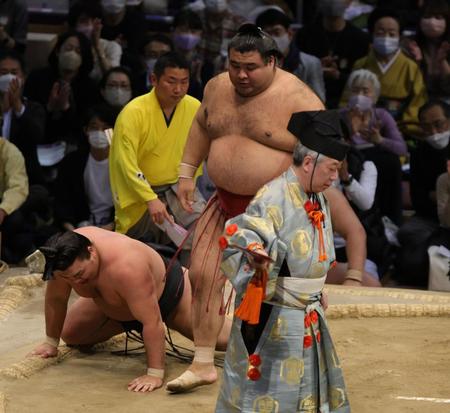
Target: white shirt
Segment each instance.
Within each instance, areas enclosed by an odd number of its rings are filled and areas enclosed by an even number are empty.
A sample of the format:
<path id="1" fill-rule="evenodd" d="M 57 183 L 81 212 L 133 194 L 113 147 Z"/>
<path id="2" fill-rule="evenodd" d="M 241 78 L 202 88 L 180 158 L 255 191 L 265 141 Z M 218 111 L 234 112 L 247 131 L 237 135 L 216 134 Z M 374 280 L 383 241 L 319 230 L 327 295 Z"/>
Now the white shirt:
<path id="1" fill-rule="evenodd" d="M 3 113 L 2 138 L 3 137 L 8 140 L 10 140 L 10 132 L 12 116 L 12 109 L 7 110 L 9 111 Z M 25 106 L 23 103 L 21 109 L 19 112 L 15 112 L 17 118 L 20 118 L 23 114 L 25 110 Z"/>
<path id="2" fill-rule="evenodd" d="M 108 223 L 111 209 L 113 205 L 112 195 L 110 187 L 108 158 L 101 161 L 95 160 L 90 153 L 88 159 L 84 172 L 84 177 L 85 191 L 88 199 L 88 203 L 94 225 L 104 224 Z"/>
<path id="3" fill-rule="evenodd" d="M 377 184 L 377 170 L 375 164 L 371 161 L 364 161 L 362 171 L 359 180 L 354 179 L 349 186 L 342 186 L 344 192 L 348 200 L 352 201 L 356 206 L 359 209 L 363 211 L 369 210 L 372 206 L 374 201 Z"/>

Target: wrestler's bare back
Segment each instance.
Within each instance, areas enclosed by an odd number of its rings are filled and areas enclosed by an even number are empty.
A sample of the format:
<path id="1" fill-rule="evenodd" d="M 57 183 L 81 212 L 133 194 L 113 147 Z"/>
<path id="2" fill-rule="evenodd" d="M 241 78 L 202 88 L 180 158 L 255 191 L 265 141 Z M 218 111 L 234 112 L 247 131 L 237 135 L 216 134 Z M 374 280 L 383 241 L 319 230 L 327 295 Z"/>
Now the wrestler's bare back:
<path id="1" fill-rule="evenodd" d="M 211 142 L 208 157 L 208 173 L 215 185 L 233 193 L 252 196 L 262 186 L 285 171 L 292 162 L 292 152 L 296 140 L 286 129 L 292 113 L 300 111 L 317 110 L 324 109 L 322 102 L 306 85 L 293 75 L 277 68 L 274 79 L 269 87 L 260 94 L 250 97 L 242 97 L 237 94 L 228 74 L 224 73 L 214 78 L 207 87 L 201 109 L 206 131 Z"/>
<path id="2" fill-rule="evenodd" d="M 143 286 L 148 284 L 144 277 L 153 277 L 152 284 L 155 288 L 156 300 L 160 297 L 164 289 L 165 265 L 158 253 L 148 246 L 121 234 L 92 227 L 86 227 L 75 230 L 90 239 L 98 252 L 100 260 L 98 276 L 80 285 L 75 282 L 67 281 L 80 296 L 92 298 L 102 311 L 109 317 L 116 320 L 129 320 L 134 318 L 123 298 L 123 288 L 127 287 L 124 278 L 137 277 L 137 283 L 141 282 Z M 142 271 L 133 271 L 135 262 L 139 262 L 139 267 Z"/>

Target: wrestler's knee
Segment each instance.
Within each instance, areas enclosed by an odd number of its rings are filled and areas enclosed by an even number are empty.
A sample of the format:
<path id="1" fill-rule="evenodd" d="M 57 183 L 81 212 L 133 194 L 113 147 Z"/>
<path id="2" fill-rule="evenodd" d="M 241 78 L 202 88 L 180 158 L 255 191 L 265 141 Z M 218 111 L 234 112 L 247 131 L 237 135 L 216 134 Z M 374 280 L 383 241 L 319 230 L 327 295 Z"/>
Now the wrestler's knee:
<path id="1" fill-rule="evenodd" d="M 77 338 L 76 332 L 67 328 L 63 328 L 63 330 L 61 334 L 61 339 L 68 345 L 75 345 L 79 344 Z"/>
<path id="2" fill-rule="evenodd" d="M 68 323 L 66 322 L 63 327 L 61 334 L 61 339 L 68 345 L 77 345 L 82 344 L 81 341 L 80 332 L 78 328 L 72 323 Z"/>

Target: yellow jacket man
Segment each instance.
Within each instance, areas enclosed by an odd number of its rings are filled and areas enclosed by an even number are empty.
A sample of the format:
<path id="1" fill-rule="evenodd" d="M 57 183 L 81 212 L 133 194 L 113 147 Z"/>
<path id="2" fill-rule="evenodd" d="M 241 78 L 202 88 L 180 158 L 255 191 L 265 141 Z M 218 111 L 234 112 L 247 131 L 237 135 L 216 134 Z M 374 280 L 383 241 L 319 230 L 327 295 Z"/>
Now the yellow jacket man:
<path id="1" fill-rule="evenodd" d="M 198 100 L 186 94 L 189 86 L 189 66 L 184 57 L 171 52 L 164 55 L 156 62 L 152 76 L 153 89 L 147 94 L 136 98 L 126 105 L 116 121 L 110 155 L 110 176 L 115 208 L 116 230 L 135 238 L 152 237 L 153 242 L 160 242 L 156 234 L 158 231 L 154 224 L 163 224 L 164 220 L 172 221 L 174 216 L 176 221 L 184 220 L 177 215 L 182 208 L 178 208 L 175 194 L 172 187 L 178 180 L 179 167 L 190 127 L 200 104 Z M 189 222 L 178 222 L 185 227 Z M 189 218 L 191 223 L 195 218 L 195 214 Z M 202 202 L 196 210 L 201 212 Z"/>
<path id="2" fill-rule="evenodd" d="M 29 189 L 24 159 L 22 154 L 16 146 L 5 139 L 0 137 L 0 231 L 2 235 L 2 258 L 11 263 L 16 263 L 27 254 L 31 252 L 31 234 L 27 234 L 25 228 L 23 215 L 19 209 L 28 197 Z"/>

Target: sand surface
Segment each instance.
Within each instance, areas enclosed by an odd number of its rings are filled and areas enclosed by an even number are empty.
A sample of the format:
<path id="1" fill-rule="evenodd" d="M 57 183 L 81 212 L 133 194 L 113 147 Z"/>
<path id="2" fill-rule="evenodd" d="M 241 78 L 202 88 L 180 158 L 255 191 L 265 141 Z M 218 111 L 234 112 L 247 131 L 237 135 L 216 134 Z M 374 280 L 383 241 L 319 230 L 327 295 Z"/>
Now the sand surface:
<path id="1" fill-rule="evenodd" d="M 43 306 L 43 287 L 31 288 L 29 296 L 6 316 L 0 319 L 0 413 L 83 412 L 124 412 L 128 413 L 171 412 L 213 412 L 220 384 L 204 387 L 188 394 L 178 395 L 169 395 L 162 389 L 150 394 L 137 394 L 126 391 L 126 383 L 145 371 L 145 358 L 142 353 L 129 356 L 111 355 L 111 350 L 123 348 L 123 342 L 116 343 L 87 355 L 71 349 L 60 363 L 36 367 L 36 362 L 24 357 L 40 341 L 44 331 Z M 450 317 L 412 317 L 376 318 L 341 318 L 328 320 L 342 365 L 353 412 L 360 413 L 372 412 L 395 413 L 429 412 L 438 413 L 450 412 Z M 404 297 L 388 298 L 363 296 L 353 297 L 336 290 L 330 292 L 330 304 L 340 304 L 374 302 L 408 302 Z M 185 370 L 186 363 L 167 357 L 166 379 L 172 379 Z M 190 342 L 173 333 L 174 342 L 190 348 Z M 442 302 L 450 302 L 450 294 L 430 294 L 434 301 L 442 297 Z M 28 378 L 11 378 L 11 372 L 18 371 L 19 366 Z M 432 401 L 399 399 L 404 397 L 436 399 Z M 10 273 L 0 275 L 0 284 Z M 0 308 L 3 302 L 0 293 Z"/>

